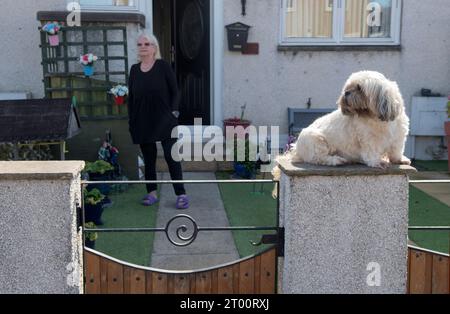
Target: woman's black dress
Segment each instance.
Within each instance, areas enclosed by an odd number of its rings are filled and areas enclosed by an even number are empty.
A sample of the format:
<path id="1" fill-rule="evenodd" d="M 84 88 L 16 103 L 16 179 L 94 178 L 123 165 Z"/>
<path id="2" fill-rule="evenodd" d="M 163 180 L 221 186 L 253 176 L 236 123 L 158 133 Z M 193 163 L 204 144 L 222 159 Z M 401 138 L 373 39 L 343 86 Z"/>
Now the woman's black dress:
<path id="1" fill-rule="evenodd" d="M 178 126 L 178 119 L 171 113 L 178 110 L 180 96 L 175 75 L 171 67 L 166 61 L 159 59 L 155 63 L 151 70 L 147 72 L 141 72 L 140 63 L 132 66 L 130 73 L 128 85 L 129 89 L 128 109 L 129 113 L 129 128 L 132 138 L 134 144 L 143 144 L 166 140 L 171 138 L 171 133 L 174 127 Z"/>

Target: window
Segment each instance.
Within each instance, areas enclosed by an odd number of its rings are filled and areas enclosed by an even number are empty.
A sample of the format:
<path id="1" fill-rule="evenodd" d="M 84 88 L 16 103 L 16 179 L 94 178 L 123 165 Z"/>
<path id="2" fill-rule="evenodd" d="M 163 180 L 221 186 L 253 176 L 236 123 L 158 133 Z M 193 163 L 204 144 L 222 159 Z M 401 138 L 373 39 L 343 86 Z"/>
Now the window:
<path id="1" fill-rule="evenodd" d="M 77 0 L 80 4 L 82 9 L 92 10 L 111 11 L 120 11 L 139 10 L 140 4 L 140 0 Z"/>
<path id="2" fill-rule="evenodd" d="M 281 44 L 286 45 L 398 45 L 400 41 L 401 0 L 282 0 L 282 33 Z"/>

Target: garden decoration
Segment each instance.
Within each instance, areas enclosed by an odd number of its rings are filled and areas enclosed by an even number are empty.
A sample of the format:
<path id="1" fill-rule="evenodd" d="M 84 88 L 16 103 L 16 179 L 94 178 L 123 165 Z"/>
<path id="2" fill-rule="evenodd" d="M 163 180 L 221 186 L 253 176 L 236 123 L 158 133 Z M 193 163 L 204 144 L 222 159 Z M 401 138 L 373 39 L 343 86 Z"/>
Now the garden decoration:
<path id="1" fill-rule="evenodd" d="M 129 91 L 127 87 L 122 85 L 115 85 L 110 91 L 110 92 L 114 97 L 116 106 L 117 105 L 123 105 L 124 103 L 125 96 L 127 96 Z"/>
<path id="2" fill-rule="evenodd" d="M 91 76 L 94 74 L 94 67 L 93 69 L 94 62 L 98 60 L 98 57 L 95 55 L 91 53 L 90 53 L 80 56 L 80 62 L 84 67 L 84 73 L 86 77 L 90 77 Z"/>
<path id="3" fill-rule="evenodd" d="M 59 40 L 59 36 L 58 34 L 61 29 L 61 25 L 57 22 L 48 22 L 42 27 L 42 31 L 46 32 L 48 36 L 50 46 L 58 46 L 60 42 Z"/>

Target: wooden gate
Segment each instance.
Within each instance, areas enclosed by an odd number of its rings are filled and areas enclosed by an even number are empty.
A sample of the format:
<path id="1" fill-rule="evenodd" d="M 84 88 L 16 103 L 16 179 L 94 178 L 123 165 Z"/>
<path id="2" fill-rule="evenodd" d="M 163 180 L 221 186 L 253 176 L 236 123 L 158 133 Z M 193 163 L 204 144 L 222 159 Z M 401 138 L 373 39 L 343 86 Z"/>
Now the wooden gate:
<path id="1" fill-rule="evenodd" d="M 271 248 L 260 254 L 214 268 L 191 272 L 176 271 L 170 272 L 132 265 L 119 261 L 85 247 L 84 253 L 85 273 L 85 294 L 92 294 L 210 294 L 271 294 L 276 293 L 276 248 Z"/>
<path id="2" fill-rule="evenodd" d="M 450 294 L 450 259 L 448 254 L 444 254 L 410 246 L 408 252 L 408 280 L 407 289 L 409 294 Z"/>

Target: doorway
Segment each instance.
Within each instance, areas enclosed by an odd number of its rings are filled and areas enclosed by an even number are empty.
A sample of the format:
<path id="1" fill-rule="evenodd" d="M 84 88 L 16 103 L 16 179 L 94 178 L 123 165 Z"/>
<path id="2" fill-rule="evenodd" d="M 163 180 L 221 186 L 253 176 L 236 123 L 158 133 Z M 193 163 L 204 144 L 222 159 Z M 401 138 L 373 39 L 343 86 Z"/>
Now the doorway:
<path id="1" fill-rule="evenodd" d="M 154 32 L 160 42 L 162 58 L 171 64 L 176 73 L 179 86 L 182 93 L 180 105 L 180 111 L 179 124 L 184 125 L 194 125 L 194 118 L 201 118 L 204 125 L 211 125 L 211 102 L 210 98 L 211 92 L 210 83 L 211 79 L 210 54 L 211 49 L 210 44 L 210 13 L 211 5 L 210 0 L 153 0 L 153 26 Z"/>

